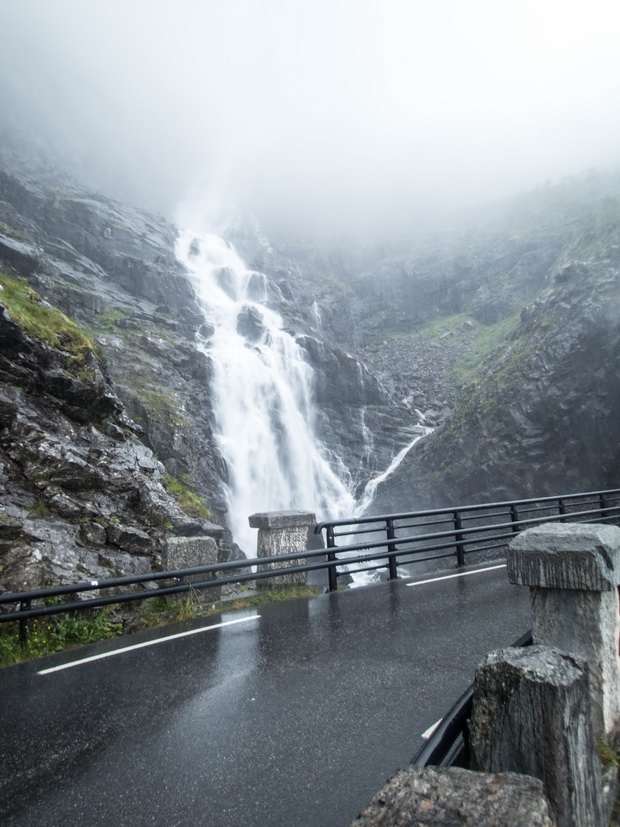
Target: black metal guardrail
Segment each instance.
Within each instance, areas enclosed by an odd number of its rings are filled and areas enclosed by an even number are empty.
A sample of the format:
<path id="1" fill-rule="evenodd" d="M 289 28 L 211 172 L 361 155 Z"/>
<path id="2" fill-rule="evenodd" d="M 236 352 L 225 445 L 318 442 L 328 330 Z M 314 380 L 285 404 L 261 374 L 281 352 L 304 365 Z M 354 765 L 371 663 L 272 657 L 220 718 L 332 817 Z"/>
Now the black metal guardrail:
<path id="1" fill-rule="evenodd" d="M 356 572 L 388 569 L 389 580 L 397 578 L 397 566 L 455 557 L 457 566 L 465 565 L 467 556 L 498 551 L 505 548 L 515 533 L 542 522 L 555 521 L 606 522 L 620 524 L 620 488 L 600 491 L 502 502 L 324 522 L 316 526 L 315 533 L 325 532 L 328 562 L 346 557 L 346 564 Z M 328 570 L 330 591 L 337 589 L 337 577 L 348 572 L 331 565 Z M 337 545 L 341 538 L 352 538 L 358 541 Z M 383 560 L 377 565 L 364 565 L 374 560 Z M 359 552 L 370 552 L 360 556 Z"/>
<path id="2" fill-rule="evenodd" d="M 432 766 L 446 767 L 455 766 L 469 768 L 470 758 L 470 749 L 469 728 L 473 705 L 474 686 L 470 685 L 441 720 L 432 733 L 415 755 L 410 764 L 417 767 Z M 521 646 L 528 646 L 532 644 L 532 632 L 528 631 L 513 644 L 514 647 Z"/>
<path id="3" fill-rule="evenodd" d="M 8 610 L 0 614 L 0 622 L 20 621 L 20 635 L 25 637 L 27 620 L 31 618 L 90 609 L 213 588 L 229 584 L 263 580 L 286 574 L 327 570 L 329 591 L 336 590 L 339 575 L 385 569 L 390 580 L 398 578 L 398 567 L 413 563 L 454 557 L 458 566 L 464 566 L 468 555 L 493 552 L 503 549 L 516 532 L 533 525 L 553 520 L 620 523 L 620 488 L 604 491 L 359 518 L 319 523 L 315 528 L 316 535 L 325 532 L 326 547 L 285 555 L 237 560 L 197 567 L 70 584 L 21 592 L 0 594 L 0 606 L 7 606 Z M 337 540 L 342 537 L 357 538 L 358 542 L 337 546 Z"/>

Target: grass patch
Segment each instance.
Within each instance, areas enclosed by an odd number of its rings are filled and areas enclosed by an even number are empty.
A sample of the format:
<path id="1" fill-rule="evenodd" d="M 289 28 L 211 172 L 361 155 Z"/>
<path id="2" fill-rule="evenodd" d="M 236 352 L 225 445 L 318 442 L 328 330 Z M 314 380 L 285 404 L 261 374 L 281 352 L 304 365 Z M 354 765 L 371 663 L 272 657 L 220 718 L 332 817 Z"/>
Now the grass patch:
<path id="1" fill-rule="evenodd" d="M 0 233 L 5 235 L 16 240 L 22 240 L 22 235 L 16 229 L 9 225 L 4 222 L 0 221 Z"/>
<path id="2" fill-rule="evenodd" d="M 113 620 L 110 606 L 102 609 L 30 619 L 27 624 L 28 638 L 23 646 L 19 639 L 19 623 L 0 623 L 0 666 L 7 666 L 70 648 L 111 638 L 123 633 L 122 622 Z"/>
<path id="3" fill-rule="evenodd" d="M 606 741 L 600 741 L 597 745 L 597 749 L 601 764 L 605 767 L 615 767 L 616 769 L 620 769 L 620 756 L 619 751 Z"/>
<path id="4" fill-rule="evenodd" d="M 45 305 L 41 297 L 22 280 L 11 278 L 0 272 L 0 299 L 7 308 L 13 321 L 21 327 L 29 337 L 69 353 L 77 365 L 84 364 L 88 354 L 94 351 L 93 341 L 59 310 Z"/>
<path id="5" fill-rule="evenodd" d="M 155 597 L 148 601 L 138 617 L 136 626 L 141 630 L 183 621 L 199 617 L 205 617 L 226 612 L 251 608 L 288 599 L 316 596 L 320 591 L 315 587 L 302 584 L 279 585 L 254 594 L 223 601 L 209 602 L 208 597 L 209 592 L 190 591 L 183 600 L 162 597 Z"/>
<path id="6" fill-rule="evenodd" d="M 108 312 L 96 314 L 92 321 L 90 330 L 95 334 L 103 332 L 114 333 L 119 333 L 119 329 L 116 325 L 116 322 L 121 319 L 126 317 L 126 314 L 119 310 L 113 310 Z M 123 330 L 122 333 L 127 333 L 128 331 Z"/>
<path id="7" fill-rule="evenodd" d="M 425 336 L 432 341 L 440 340 L 447 333 L 456 333 L 462 329 L 466 322 L 471 322 L 478 328 L 479 324 L 465 314 L 456 314 L 451 316 L 446 316 L 435 319 L 427 323 L 420 329 L 419 333 Z"/>
<path id="8" fill-rule="evenodd" d="M 178 479 L 164 473 L 164 484 L 166 489 L 174 498 L 183 511 L 192 517 L 212 520 L 212 515 L 209 509 L 201 498 L 193 492 L 182 482 Z"/>
<path id="9" fill-rule="evenodd" d="M 520 321 L 520 312 L 515 314 L 494 324 L 484 326 L 476 323 L 476 341 L 471 351 L 459 360 L 455 370 L 455 377 L 461 381 L 468 379 L 502 343 L 508 339 L 510 335 L 516 331 Z"/>
<path id="10" fill-rule="evenodd" d="M 142 404 L 149 414 L 159 417 L 173 427 L 183 427 L 189 425 L 188 421 L 181 412 L 178 404 L 168 389 L 156 386 L 154 383 L 144 383 L 136 379 L 134 385 L 138 392 L 139 400 Z"/>
<path id="11" fill-rule="evenodd" d="M 44 499 L 38 498 L 34 503 L 29 509 L 30 512 L 36 516 L 43 517 L 47 516 L 51 513 L 49 507 Z"/>
<path id="12" fill-rule="evenodd" d="M 126 632 L 123 622 L 114 618 L 114 606 L 100 609 L 28 620 L 28 638 L 25 645 L 20 644 L 18 623 L 0 623 L 0 667 L 12 665 L 67 649 L 116 637 Z M 132 631 L 139 631 L 231 611 L 255 607 L 288 599 L 315 596 L 320 591 L 315 587 L 299 584 L 277 586 L 255 594 L 224 601 L 212 602 L 208 600 L 209 592 L 190 591 L 182 600 L 157 596 L 145 602 L 135 618 L 130 623 Z M 47 601 L 48 605 L 55 604 L 62 598 L 54 597 Z"/>

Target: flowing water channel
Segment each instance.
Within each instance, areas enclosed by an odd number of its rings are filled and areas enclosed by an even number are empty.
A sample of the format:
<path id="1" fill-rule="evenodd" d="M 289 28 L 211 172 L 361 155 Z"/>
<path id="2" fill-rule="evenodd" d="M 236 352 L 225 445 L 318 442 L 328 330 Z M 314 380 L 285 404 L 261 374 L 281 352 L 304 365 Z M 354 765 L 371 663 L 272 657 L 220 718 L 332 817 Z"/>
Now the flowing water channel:
<path id="1" fill-rule="evenodd" d="M 255 552 L 256 532 L 248 526 L 248 516 L 257 512 L 299 509 L 315 511 L 318 520 L 343 518 L 362 513 L 369 505 L 379 482 L 391 473 L 419 437 L 399 453 L 385 473 L 369 483 L 358 502 L 354 498 L 352 477 L 340 458 L 332 453 L 316 435 L 316 411 L 313 400 L 314 373 L 291 334 L 284 330 L 283 318 L 267 306 L 267 280 L 265 275 L 249 269 L 230 243 L 215 234 L 198 235 L 183 231 L 177 243 L 177 256 L 192 274 L 205 319 L 198 343 L 212 363 L 212 397 L 215 439 L 229 473 L 224 492 L 228 510 L 228 522 L 235 541 L 251 557 Z M 372 449 L 372 435 L 368 432 L 368 450 Z"/>

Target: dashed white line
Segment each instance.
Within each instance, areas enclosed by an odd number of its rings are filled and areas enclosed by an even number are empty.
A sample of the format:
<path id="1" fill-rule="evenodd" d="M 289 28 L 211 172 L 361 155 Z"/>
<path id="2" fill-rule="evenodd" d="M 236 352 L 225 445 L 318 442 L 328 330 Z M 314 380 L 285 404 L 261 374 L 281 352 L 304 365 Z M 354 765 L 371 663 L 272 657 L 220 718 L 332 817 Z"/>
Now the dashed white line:
<path id="1" fill-rule="evenodd" d="M 258 619 L 261 615 L 254 615 L 194 629 L 139 643 L 117 649 L 39 671 L 37 675 L 45 675 L 67 669 L 84 664 L 118 655 L 130 651 L 155 645 L 172 640 L 213 630 Z"/>
<path id="2" fill-rule="evenodd" d="M 462 572 L 424 580 L 420 581 L 412 582 L 405 584 L 408 586 L 418 586 L 450 579 L 481 573 L 498 569 L 505 568 L 507 564 L 501 564 L 472 571 Z"/>
<path id="3" fill-rule="evenodd" d="M 437 728 L 442 722 L 443 718 L 442 717 L 420 735 L 424 740 L 428 740 Z"/>

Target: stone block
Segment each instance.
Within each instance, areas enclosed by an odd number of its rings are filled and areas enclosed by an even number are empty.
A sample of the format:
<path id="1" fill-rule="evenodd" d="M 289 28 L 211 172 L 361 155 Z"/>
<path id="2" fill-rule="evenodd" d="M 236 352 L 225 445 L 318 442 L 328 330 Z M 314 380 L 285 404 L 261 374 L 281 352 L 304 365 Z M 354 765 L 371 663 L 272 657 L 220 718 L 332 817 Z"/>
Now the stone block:
<path id="1" fill-rule="evenodd" d="M 510 825 L 514 827 L 553 827 L 554 823 L 550 815 L 548 803 L 544 795 L 542 782 L 534 778 L 513 773 L 486 774 L 458 768 L 411 767 L 400 771 L 376 794 L 367 808 L 352 822 L 351 827 L 436 827 L 440 825 L 461 825 L 465 827 L 479 827 L 483 825 Z"/>
<path id="2" fill-rule="evenodd" d="M 587 663 L 580 658 L 540 646 L 499 650 L 490 654 L 476 672 L 471 730 L 472 767 L 483 772 L 509 771 L 540 778 L 558 826 L 603 825 L 601 771 L 592 727 Z"/>
<path id="3" fill-rule="evenodd" d="M 562 650 L 585 658 L 590 668 L 589 680 L 595 737 L 600 738 L 614 729 L 620 717 L 620 660 L 618 654 L 618 643 L 620 631 L 618 590 L 617 586 L 620 569 L 620 528 L 606 525 L 548 523 L 525 531 L 511 542 L 508 552 L 508 572 L 511 582 L 530 586 L 532 602 L 532 628 L 534 643 Z"/>
<path id="4" fill-rule="evenodd" d="M 517 536 L 510 542 L 507 558 L 508 575 L 510 582 L 521 585 L 566 589 L 604 591 L 615 590 L 619 583 L 620 569 L 620 528 L 613 526 L 578 523 L 547 523 L 528 529 Z"/>
<path id="5" fill-rule="evenodd" d="M 257 557 L 263 558 L 303 552 L 307 550 L 310 542 L 309 535 L 316 520 L 315 513 L 304 511 L 283 511 L 277 512 L 257 513 L 249 517 L 250 526 L 259 529 L 257 540 Z M 257 580 L 257 588 L 269 588 L 274 585 L 291 584 L 296 583 L 303 584 L 307 583 L 307 572 L 297 572 Z M 288 561 L 275 560 L 273 564 L 261 565 L 258 570 L 263 571 L 297 566 L 305 563 L 305 557 L 298 560 Z"/>
<path id="6" fill-rule="evenodd" d="M 280 529 L 314 525 L 316 522 L 316 517 L 314 513 L 305 511 L 295 510 L 288 511 L 270 512 L 255 513 L 249 517 L 249 524 L 251 528 L 268 529 Z"/>
<path id="7" fill-rule="evenodd" d="M 214 539 L 208 536 L 193 536 L 191 537 L 168 537 L 166 544 L 166 549 L 164 557 L 164 566 L 166 570 L 175 570 L 210 565 L 218 562 L 218 546 Z M 212 579 L 215 575 L 207 574 L 198 574 L 185 577 L 185 582 L 194 583 Z M 220 598 L 221 587 L 214 587 L 206 590 L 205 595 L 208 600 L 216 600 Z"/>
<path id="8" fill-rule="evenodd" d="M 168 537 L 166 547 L 166 558 L 165 569 L 170 570 L 189 568 L 214 564 L 218 562 L 218 547 L 214 539 L 208 536 L 194 536 L 190 537 Z"/>

